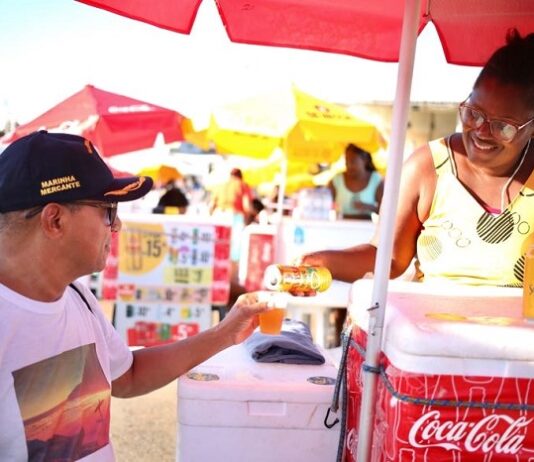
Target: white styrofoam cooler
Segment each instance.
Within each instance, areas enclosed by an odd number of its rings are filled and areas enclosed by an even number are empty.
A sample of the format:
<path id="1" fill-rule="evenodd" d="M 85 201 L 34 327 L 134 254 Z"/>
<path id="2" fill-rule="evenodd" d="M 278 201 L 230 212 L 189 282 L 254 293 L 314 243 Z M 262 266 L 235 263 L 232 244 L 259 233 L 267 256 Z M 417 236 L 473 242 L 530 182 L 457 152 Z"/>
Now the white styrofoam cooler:
<path id="1" fill-rule="evenodd" d="M 236 345 L 214 356 L 178 380 L 178 428 L 177 461 L 182 462 L 207 462 L 211 461 L 238 462 L 320 462 L 336 460 L 340 424 L 331 429 L 325 428 L 323 421 L 332 399 L 337 369 L 325 351 L 326 363 L 320 366 L 256 363 L 243 345 Z"/>

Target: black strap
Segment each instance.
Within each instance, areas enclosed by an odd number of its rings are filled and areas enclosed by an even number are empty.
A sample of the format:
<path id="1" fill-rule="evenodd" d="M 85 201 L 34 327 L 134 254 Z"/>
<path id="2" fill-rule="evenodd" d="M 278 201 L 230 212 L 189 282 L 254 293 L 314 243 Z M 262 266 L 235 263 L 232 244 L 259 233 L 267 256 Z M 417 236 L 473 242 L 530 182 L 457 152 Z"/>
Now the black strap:
<path id="1" fill-rule="evenodd" d="M 75 290 L 83 301 L 91 313 L 93 312 L 93 311 L 90 305 L 85 297 L 79 289 L 72 283 L 68 285 Z"/>

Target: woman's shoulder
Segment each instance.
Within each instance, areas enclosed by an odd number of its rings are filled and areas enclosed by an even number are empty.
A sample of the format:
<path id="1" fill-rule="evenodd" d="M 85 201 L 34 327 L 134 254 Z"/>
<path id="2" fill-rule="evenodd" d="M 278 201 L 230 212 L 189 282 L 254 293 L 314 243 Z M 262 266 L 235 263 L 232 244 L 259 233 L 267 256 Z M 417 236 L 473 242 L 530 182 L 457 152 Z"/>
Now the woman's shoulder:
<path id="1" fill-rule="evenodd" d="M 420 146 L 409 156 L 405 163 L 406 168 L 422 169 L 422 173 L 426 173 L 429 171 L 435 170 L 450 160 L 450 154 L 449 141 L 451 137 L 435 139 Z"/>
<path id="2" fill-rule="evenodd" d="M 337 174 L 333 176 L 330 182 L 330 184 L 337 188 L 340 186 L 344 186 L 344 172 L 338 172 Z"/>
<path id="3" fill-rule="evenodd" d="M 424 174 L 435 169 L 434 164 L 434 160 L 433 153 L 431 148 L 430 143 L 423 145 L 419 147 L 414 151 L 410 154 L 404 163 L 404 171 L 413 171 L 416 175 L 418 171 L 420 174 Z"/>
<path id="4" fill-rule="evenodd" d="M 417 203 L 418 214 L 421 221 L 427 216 L 434 194 L 437 179 L 434 155 L 433 154 L 433 146 L 436 142 L 431 142 L 417 148 L 409 157 L 406 161 L 403 168 L 402 179 L 405 189 L 409 190 L 404 192 L 409 196 L 413 196 L 413 200 Z"/>
<path id="5" fill-rule="evenodd" d="M 384 178 L 381 173 L 375 170 L 371 172 L 368 183 L 372 188 L 376 189 L 384 182 Z"/>

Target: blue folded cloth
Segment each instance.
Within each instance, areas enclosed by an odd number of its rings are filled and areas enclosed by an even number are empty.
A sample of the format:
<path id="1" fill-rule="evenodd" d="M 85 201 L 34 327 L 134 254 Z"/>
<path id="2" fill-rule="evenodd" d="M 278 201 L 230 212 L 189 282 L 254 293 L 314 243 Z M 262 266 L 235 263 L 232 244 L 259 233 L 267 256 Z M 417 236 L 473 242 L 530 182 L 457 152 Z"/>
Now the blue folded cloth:
<path id="1" fill-rule="evenodd" d="M 300 321 L 284 319 L 280 335 L 269 335 L 258 332 L 253 333 L 244 343 L 252 358 L 257 362 L 270 363 L 300 364 L 317 365 L 325 363 L 325 358 L 314 344 L 309 327 L 304 323 Z"/>

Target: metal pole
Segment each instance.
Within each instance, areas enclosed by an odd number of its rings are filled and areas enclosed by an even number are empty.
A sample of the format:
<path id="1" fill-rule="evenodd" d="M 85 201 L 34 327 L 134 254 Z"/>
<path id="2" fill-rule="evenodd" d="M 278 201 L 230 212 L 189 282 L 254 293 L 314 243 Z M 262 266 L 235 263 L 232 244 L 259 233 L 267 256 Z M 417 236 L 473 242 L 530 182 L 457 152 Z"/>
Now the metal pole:
<path id="1" fill-rule="evenodd" d="M 277 208 L 278 218 L 281 223 L 283 215 L 284 199 L 286 188 L 288 167 L 288 162 L 286 154 L 282 151 L 281 155 L 280 178 L 277 202 Z"/>
<path id="2" fill-rule="evenodd" d="M 419 23 L 420 0 L 406 0 L 401 39 L 397 82 L 393 112 L 391 141 L 388 156 L 388 167 L 385 180 L 384 201 L 380 212 L 379 233 L 380 239 L 375 263 L 373 293 L 371 306 L 379 307 L 370 313 L 366 356 L 365 361 L 366 365 L 372 368 L 378 367 L 381 348 L 388 284 L 390 272 L 395 222 L 407 124 L 418 27 Z M 372 444 L 372 432 L 375 414 L 377 374 L 373 372 L 363 372 L 363 389 L 358 431 L 357 462 L 366 462 L 370 461 L 370 452 Z"/>
<path id="3" fill-rule="evenodd" d="M 274 224 L 276 226 L 275 245 L 275 261 L 281 263 L 290 263 L 288 262 L 282 262 L 282 249 L 283 245 L 282 241 L 283 237 L 283 213 L 284 199 L 286 188 L 288 166 L 288 162 L 286 154 L 281 148 L 276 148 L 274 155 L 279 155 L 281 156 L 279 189 L 278 190 L 277 207 Z"/>

